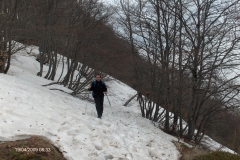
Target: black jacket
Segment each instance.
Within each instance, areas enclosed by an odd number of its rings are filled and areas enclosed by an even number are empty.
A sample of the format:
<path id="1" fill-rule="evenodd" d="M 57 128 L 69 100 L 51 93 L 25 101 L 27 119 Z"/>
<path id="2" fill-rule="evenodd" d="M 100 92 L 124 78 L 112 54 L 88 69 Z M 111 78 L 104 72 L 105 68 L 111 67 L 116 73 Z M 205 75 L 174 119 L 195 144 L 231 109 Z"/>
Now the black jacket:
<path id="1" fill-rule="evenodd" d="M 107 89 L 105 83 L 104 84 L 101 80 L 99 81 L 96 80 L 96 82 L 92 82 L 91 87 L 90 89 L 89 87 L 89 91 L 93 91 L 93 95 L 94 99 L 96 96 L 101 96 L 102 97 L 105 95 L 102 93 L 107 91 Z"/>

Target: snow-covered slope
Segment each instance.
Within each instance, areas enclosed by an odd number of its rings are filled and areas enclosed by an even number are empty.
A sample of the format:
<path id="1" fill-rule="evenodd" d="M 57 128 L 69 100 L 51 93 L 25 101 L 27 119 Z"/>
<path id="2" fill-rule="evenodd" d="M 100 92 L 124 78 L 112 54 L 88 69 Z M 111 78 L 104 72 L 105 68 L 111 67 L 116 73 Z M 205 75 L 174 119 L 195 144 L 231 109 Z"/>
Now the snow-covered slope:
<path id="1" fill-rule="evenodd" d="M 176 160 L 181 156 L 171 141 L 175 141 L 176 138 L 166 134 L 159 129 L 153 126 L 150 121 L 141 117 L 137 101 L 132 101 L 127 108 L 121 105 L 132 95 L 136 93 L 133 89 L 122 83 L 117 80 L 106 81 L 109 92 L 109 98 L 111 102 L 111 107 L 105 97 L 103 119 L 97 118 L 94 104 L 79 99 L 62 92 L 54 90 L 49 90 L 49 88 L 58 88 L 63 89 L 63 87 L 57 85 L 46 87 L 40 86 L 52 82 L 35 75 L 39 70 L 39 64 L 34 57 L 28 54 L 23 50 L 13 56 L 11 67 L 7 75 L 0 74 L 0 141 L 7 141 L 25 138 L 32 135 L 40 135 L 49 138 L 63 153 L 65 158 L 69 160 L 84 160 L 119 159 L 150 160 L 154 159 L 165 160 Z"/>

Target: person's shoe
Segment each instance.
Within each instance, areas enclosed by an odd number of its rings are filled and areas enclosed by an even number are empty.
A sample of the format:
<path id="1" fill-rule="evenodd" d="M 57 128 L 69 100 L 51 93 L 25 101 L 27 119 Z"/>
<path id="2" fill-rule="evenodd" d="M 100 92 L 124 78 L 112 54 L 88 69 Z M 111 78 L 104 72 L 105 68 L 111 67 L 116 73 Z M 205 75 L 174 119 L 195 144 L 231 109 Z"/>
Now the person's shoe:
<path id="1" fill-rule="evenodd" d="M 97 117 L 101 119 L 101 116 L 99 116 Z"/>

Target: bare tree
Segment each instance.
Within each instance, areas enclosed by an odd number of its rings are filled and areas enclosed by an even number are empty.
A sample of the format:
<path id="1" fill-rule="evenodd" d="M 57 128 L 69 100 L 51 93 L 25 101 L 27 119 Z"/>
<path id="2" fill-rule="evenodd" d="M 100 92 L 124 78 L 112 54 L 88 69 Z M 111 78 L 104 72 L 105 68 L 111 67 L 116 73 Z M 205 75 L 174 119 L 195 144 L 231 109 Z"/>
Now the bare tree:
<path id="1" fill-rule="evenodd" d="M 74 95 L 82 93 L 93 77 L 94 69 L 90 67 L 92 63 L 96 63 L 96 59 L 99 57 L 97 53 L 96 47 L 100 44 L 102 38 L 101 32 L 99 32 L 99 28 L 106 23 L 107 19 L 111 13 L 100 3 L 96 0 L 92 1 L 78 1 L 74 0 L 65 2 L 66 1 L 56 1 L 45 1 L 49 3 L 44 4 L 43 10 L 45 11 L 42 19 L 45 19 L 45 26 L 42 27 L 44 33 L 41 38 L 40 53 L 40 66 L 41 64 L 39 75 L 41 75 L 44 61 L 46 57 L 48 64 L 48 71 L 45 77 L 46 78 L 53 80 L 56 74 L 57 62 L 58 58 L 57 53 L 63 55 L 62 60 L 63 67 L 62 72 L 57 82 L 51 83 L 52 84 L 61 84 L 67 87 L 73 91 L 71 94 Z M 63 75 L 64 66 L 65 62 L 67 65 L 66 69 L 66 73 L 67 74 Z M 100 66 L 98 69 L 101 70 Z M 96 54 L 93 56 L 91 55 Z"/>
<path id="2" fill-rule="evenodd" d="M 1 36 L 1 43 L 0 41 L 2 56 L 0 59 L 2 60 L 1 70 L 0 72 L 6 74 L 10 68 L 11 56 L 18 51 L 24 48 L 25 48 L 25 46 L 18 43 L 17 42 L 26 40 L 28 35 L 28 30 L 26 29 L 27 23 L 27 18 L 23 19 L 22 20 L 22 15 L 26 15 L 26 10 L 24 9 L 28 8 L 25 6 L 26 2 L 25 0 L 12 0 L 6 1 L 8 0 L 4 0 L 0 2 L 1 12 L 0 18 L 1 20 L 0 25 L 1 33 L 0 38 Z"/>
<path id="3" fill-rule="evenodd" d="M 210 123 L 214 121 L 215 115 L 219 112 L 230 110 L 234 105 L 236 108 L 236 97 L 238 94 L 238 86 L 235 81 L 239 76 L 239 74 L 229 77 L 226 76 L 228 69 L 236 69 L 239 65 L 239 56 L 236 52 L 239 46 L 239 28 L 235 21 L 237 16 L 234 11 L 239 7 L 239 0 L 227 1 L 206 1 L 196 0 L 192 1 L 178 0 L 172 1 L 142 0 L 138 0 L 130 6 L 131 10 L 123 8 L 126 19 L 125 28 L 129 33 L 129 40 L 133 39 L 134 44 L 149 64 L 148 71 L 148 79 L 151 86 L 151 98 L 146 100 L 143 104 L 144 98 L 140 98 L 140 105 L 143 116 L 152 119 L 148 114 L 153 114 L 153 111 L 159 111 L 157 107 L 152 108 L 150 101 L 154 102 L 165 109 L 165 129 L 170 131 L 170 121 L 175 128 L 179 124 L 180 135 L 184 134 L 183 119 L 187 120 L 187 128 L 188 130 L 187 139 L 193 139 L 198 142 L 204 134 Z M 170 117 L 170 111 L 174 113 L 174 117 Z M 195 135 L 195 128 L 199 131 Z"/>
<path id="4" fill-rule="evenodd" d="M 238 62 L 238 58 L 234 51 L 239 44 L 239 39 L 237 35 L 239 31 L 235 32 L 237 26 L 228 22 L 232 21 L 231 20 L 228 10 L 238 4 L 239 1 L 224 2 L 214 1 L 199 1 L 197 0 L 191 3 L 182 3 L 183 9 L 185 12 L 184 16 L 178 16 L 184 27 L 184 37 L 186 37 L 186 45 L 189 47 L 185 47 L 189 58 L 188 64 L 189 62 L 188 68 L 191 74 L 191 87 L 190 98 L 188 106 L 188 137 L 190 140 L 194 136 L 194 132 L 197 127 L 196 125 L 201 121 L 200 123 L 205 120 L 206 115 L 201 118 L 201 112 L 206 101 L 211 99 L 215 95 L 223 94 L 219 98 L 220 102 L 225 101 L 224 105 L 236 96 L 232 93 L 236 88 L 234 87 L 230 89 L 229 86 L 238 75 L 226 80 L 221 79 L 222 75 L 218 72 L 222 69 L 229 69 L 229 66 L 234 67 L 234 63 Z M 210 109 L 211 111 L 207 113 L 209 117 L 212 112 L 216 111 L 216 105 Z M 219 109 L 225 106 L 221 104 L 217 107 Z M 199 132 L 203 131 L 199 128 Z M 198 133 L 195 138 L 199 135 Z"/>

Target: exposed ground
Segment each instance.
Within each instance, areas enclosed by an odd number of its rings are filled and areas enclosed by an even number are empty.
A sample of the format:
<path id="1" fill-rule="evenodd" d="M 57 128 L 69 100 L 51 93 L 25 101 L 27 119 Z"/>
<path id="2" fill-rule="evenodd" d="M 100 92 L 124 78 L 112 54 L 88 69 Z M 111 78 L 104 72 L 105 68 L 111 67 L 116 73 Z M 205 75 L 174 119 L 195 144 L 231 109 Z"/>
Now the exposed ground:
<path id="1" fill-rule="evenodd" d="M 182 142 L 175 142 L 177 141 L 173 142 L 182 156 L 181 156 L 179 160 L 192 160 L 197 156 L 205 154 L 210 153 L 210 150 L 204 147 L 196 146 L 191 147 L 186 145 L 187 144 L 180 143 Z"/>
<path id="2" fill-rule="evenodd" d="M 61 152 L 48 140 L 42 137 L 37 136 L 33 136 L 33 137 L 27 139 L 21 140 L 4 142 L 0 142 L 0 160 L 49 160 L 66 160 L 63 156 Z"/>

